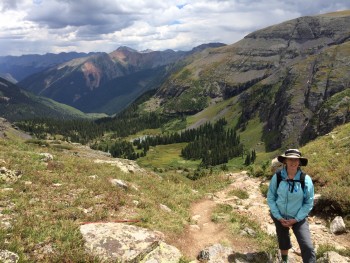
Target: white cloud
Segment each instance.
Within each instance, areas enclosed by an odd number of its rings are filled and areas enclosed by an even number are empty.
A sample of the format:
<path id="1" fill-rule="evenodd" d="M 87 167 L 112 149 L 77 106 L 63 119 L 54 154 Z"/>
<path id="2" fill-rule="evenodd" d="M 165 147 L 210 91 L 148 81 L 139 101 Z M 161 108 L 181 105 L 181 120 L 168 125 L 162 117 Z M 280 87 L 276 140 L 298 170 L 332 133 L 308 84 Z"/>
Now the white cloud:
<path id="1" fill-rule="evenodd" d="M 239 40 L 247 34 L 258 29 L 274 24 L 305 15 L 313 15 L 346 9 L 350 9 L 350 1 L 336 0 L 331 1 L 317 0 L 308 1 L 302 0 L 177 0 L 136 0 L 130 1 L 112 0 L 3 0 L 0 3 L 0 55 L 55 52 L 68 51 L 88 52 L 93 51 L 101 51 L 110 52 L 122 45 L 129 46 L 138 50 L 150 49 L 157 50 L 171 49 L 180 50 L 188 50 L 203 43 L 220 42 L 231 44 Z"/>

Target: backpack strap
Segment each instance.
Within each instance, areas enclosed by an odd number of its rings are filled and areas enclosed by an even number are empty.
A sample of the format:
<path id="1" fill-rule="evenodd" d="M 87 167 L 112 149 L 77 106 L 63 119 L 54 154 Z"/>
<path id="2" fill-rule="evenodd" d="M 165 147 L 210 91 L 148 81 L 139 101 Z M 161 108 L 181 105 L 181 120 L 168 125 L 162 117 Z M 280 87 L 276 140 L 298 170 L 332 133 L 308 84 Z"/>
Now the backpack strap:
<path id="1" fill-rule="evenodd" d="M 277 179 L 277 185 L 276 189 L 278 189 L 279 185 L 282 180 L 281 170 L 276 173 Z"/>
<path id="2" fill-rule="evenodd" d="M 301 186 L 304 192 L 305 186 L 305 179 L 306 175 L 303 171 L 300 176 L 300 180 Z"/>
<path id="3" fill-rule="evenodd" d="M 303 171 L 300 176 L 300 180 L 295 180 L 293 181 L 300 182 L 302 190 L 304 191 L 305 187 L 305 179 L 306 175 Z M 276 174 L 277 178 L 277 185 L 276 189 L 278 189 L 279 185 L 282 180 L 281 170 L 280 172 L 279 170 Z"/>

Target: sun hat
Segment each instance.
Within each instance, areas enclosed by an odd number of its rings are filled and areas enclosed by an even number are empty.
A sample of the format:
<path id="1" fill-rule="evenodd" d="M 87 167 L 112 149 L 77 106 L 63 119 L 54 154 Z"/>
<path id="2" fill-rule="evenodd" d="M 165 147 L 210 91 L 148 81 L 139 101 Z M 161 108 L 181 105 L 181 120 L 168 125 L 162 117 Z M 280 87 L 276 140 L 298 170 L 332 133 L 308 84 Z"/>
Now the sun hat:
<path id="1" fill-rule="evenodd" d="M 285 159 L 288 158 L 292 158 L 299 159 L 300 161 L 300 165 L 302 166 L 306 166 L 308 162 L 308 159 L 303 157 L 300 156 L 302 156 L 301 152 L 297 149 L 289 149 L 285 151 L 285 153 L 277 157 L 278 161 L 282 163 L 284 163 Z"/>

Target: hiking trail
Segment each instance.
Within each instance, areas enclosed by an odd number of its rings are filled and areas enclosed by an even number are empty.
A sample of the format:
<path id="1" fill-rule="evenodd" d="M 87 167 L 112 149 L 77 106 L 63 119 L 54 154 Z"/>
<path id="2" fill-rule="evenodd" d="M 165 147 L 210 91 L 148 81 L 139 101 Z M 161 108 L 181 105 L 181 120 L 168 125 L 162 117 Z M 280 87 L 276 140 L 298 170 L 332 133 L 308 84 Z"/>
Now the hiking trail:
<path id="1" fill-rule="evenodd" d="M 172 243 L 179 249 L 187 259 L 195 260 L 201 250 L 214 244 L 219 243 L 232 248 L 236 252 L 242 253 L 255 252 L 257 248 L 252 241 L 248 237 L 240 235 L 233 236 L 223 224 L 212 222 L 212 212 L 217 204 L 230 204 L 236 212 L 246 215 L 258 222 L 263 230 L 270 234 L 275 234 L 275 228 L 272 220 L 269 214 L 269 209 L 265 198 L 260 191 L 260 187 L 262 180 L 258 178 L 249 177 L 246 172 L 228 174 L 231 181 L 230 185 L 224 189 L 213 194 L 208 194 L 207 197 L 195 203 L 191 207 L 191 224 L 187 226 L 185 233 Z M 316 216 L 311 216 L 309 219 L 310 229 L 316 250 L 319 245 L 324 244 L 330 245 L 338 249 L 346 248 L 350 248 L 350 233 L 346 233 L 341 235 L 335 235 L 330 232 L 326 222 L 322 219 Z M 293 232 L 291 231 L 291 236 L 293 247 L 289 252 L 290 261 L 294 263 L 301 263 L 300 251 Z M 240 199 L 227 193 L 234 189 L 239 189 L 244 190 L 249 194 L 249 198 L 245 199 Z"/>

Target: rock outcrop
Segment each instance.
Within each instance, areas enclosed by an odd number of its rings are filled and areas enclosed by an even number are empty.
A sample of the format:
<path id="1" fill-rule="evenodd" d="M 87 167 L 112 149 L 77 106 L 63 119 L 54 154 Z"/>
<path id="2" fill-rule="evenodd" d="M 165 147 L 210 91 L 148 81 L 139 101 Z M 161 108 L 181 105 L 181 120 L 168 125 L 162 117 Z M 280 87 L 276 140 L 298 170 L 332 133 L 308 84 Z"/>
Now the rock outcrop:
<path id="1" fill-rule="evenodd" d="M 19 259 L 19 256 L 16 254 L 10 251 L 4 250 L 0 250 L 0 262 L 7 263 L 17 263 Z"/>
<path id="2" fill-rule="evenodd" d="M 86 224 L 81 226 L 80 230 L 86 243 L 85 244 L 86 249 L 94 255 L 99 257 L 102 260 L 127 262 L 134 263 L 138 262 L 159 263 L 163 262 L 176 263 L 178 262 L 182 255 L 178 249 L 163 242 L 163 236 L 160 232 L 155 232 L 142 228 L 130 225 L 119 223 L 97 223 L 93 224 Z"/>
<path id="3" fill-rule="evenodd" d="M 326 252 L 324 256 L 316 261 L 319 263 L 348 263 L 350 262 L 350 258 L 342 256 L 337 253 L 333 251 L 328 251 L 330 252 Z"/>
<path id="4" fill-rule="evenodd" d="M 17 181 L 17 180 L 21 178 L 22 175 L 20 171 L 14 171 L 10 170 L 5 167 L 1 167 L 0 170 L 0 182 L 12 183 Z"/>

